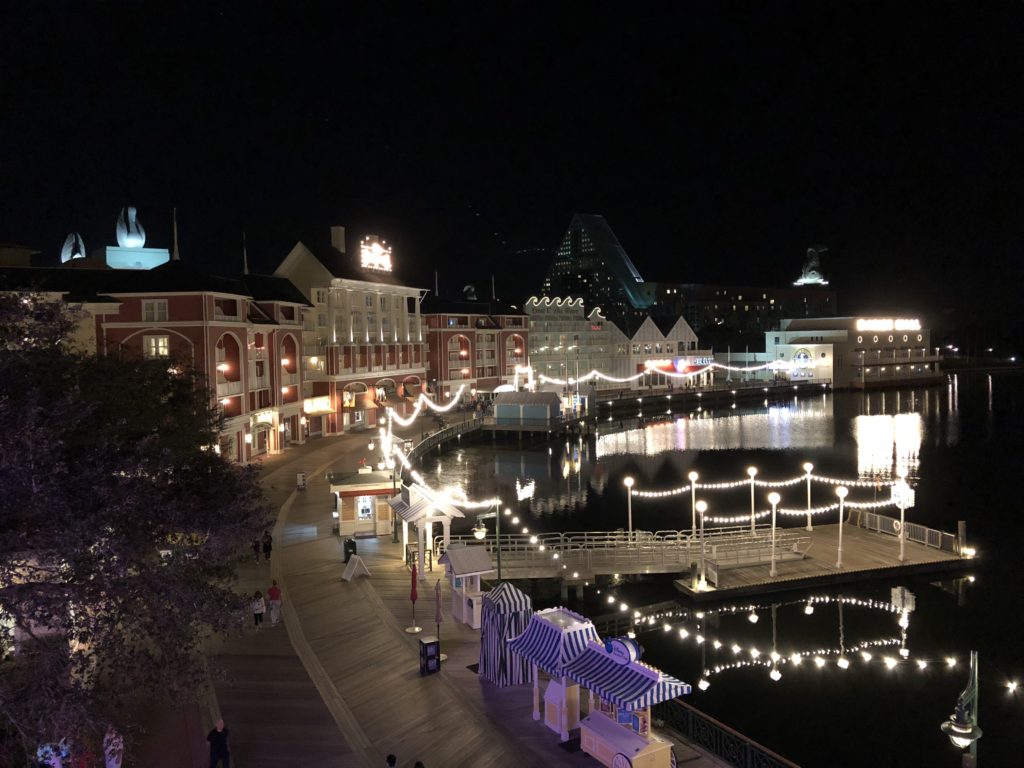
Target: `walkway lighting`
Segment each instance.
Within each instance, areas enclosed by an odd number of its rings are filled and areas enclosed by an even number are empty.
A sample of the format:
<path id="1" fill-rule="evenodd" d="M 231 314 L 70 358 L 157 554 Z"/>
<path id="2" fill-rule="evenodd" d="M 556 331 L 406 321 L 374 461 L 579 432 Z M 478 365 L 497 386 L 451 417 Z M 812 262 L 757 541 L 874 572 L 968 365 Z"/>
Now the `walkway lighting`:
<path id="1" fill-rule="evenodd" d="M 842 541 L 842 537 L 844 513 L 844 501 L 848 494 L 848 489 L 844 486 L 839 486 L 836 490 L 836 494 L 839 498 L 839 527 L 838 550 L 838 554 L 836 567 L 840 569 L 843 568 L 842 557 L 843 550 Z"/>
<path id="2" fill-rule="evenodd" d="M 632 476 L 628 476 L 623 479 L 623 483 L 627 490 L 628 539 L 631 543 L 633 539 L 632 512 L 632 488 L 635 482 L 634 478 Z"/>
<path id="3" fill-rule="evenodd" d="M 758 472 L 757 468 L 751 466 L 747 469 L 747 473 L 750 478 L 751 517 L 751 533 L 755 533 L 755 479 Z"/>

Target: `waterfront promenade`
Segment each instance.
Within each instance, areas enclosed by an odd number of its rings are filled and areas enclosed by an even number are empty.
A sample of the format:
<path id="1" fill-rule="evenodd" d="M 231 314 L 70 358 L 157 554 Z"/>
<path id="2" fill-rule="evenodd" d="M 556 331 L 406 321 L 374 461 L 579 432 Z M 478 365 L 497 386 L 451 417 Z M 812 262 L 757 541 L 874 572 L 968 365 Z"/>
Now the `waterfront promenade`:
<path id="1" fill-rule="evenodd" d="M 230 730 L 235 768 L 294 765 L 315 766 L 380 766 L 389 752 L 397 754 L 401 767 L 422 759 L 426 766 L 595 766 L 599 763 L 581 752 L 570 752 L 559 745 L 557 735 L 531 719 L 531 687 L 495 689 L 467 668 L 477 661 L 478 633 L 450 620 L 448 584 L 442 583 L 446 621 L 441 627 L 442 649 L 450 656 L 441 673 L 421 678 L 418 671 L 418 637 L 402 631 L 410 623 L 409 572 L 390 538 L 362 539 L 357 543 L 373 577 L 343 582 L 341 540 L 332 533 L 332 504 L 324 474 L 329 470 L 352 469 L 362 457 L 370 459 L 369 432 L 314 441 L 263 460 L 263 480 L 269 501 L 280 510 L 274 531 L 275 547 L 271 564 L 246 564 L 241 568 L 239 591 L 265 590 L 276 577 L 284 592 L 284 625 L 254 632 L 246 618 L 244 635 L 227 641 L 211 640 L 209 652 L 214 689 L 198 708 L 178 704 L 154 718 L 155 727 L 135 763 L 158 767 L 206 766 L 205 734 L 216 716 L 223 716 Z M 434 609 L 433 584 L 443 573 L 439 567 L 421 584 L 416 622 L 432 635 Z M 680 765 L 702 768 L 723 764 L 685 744 L 675 746 Z M 307 472 L 307 490 L 295 491 L 295 473 Z M 419 424 L 407 433 L 419 435 Z"/>

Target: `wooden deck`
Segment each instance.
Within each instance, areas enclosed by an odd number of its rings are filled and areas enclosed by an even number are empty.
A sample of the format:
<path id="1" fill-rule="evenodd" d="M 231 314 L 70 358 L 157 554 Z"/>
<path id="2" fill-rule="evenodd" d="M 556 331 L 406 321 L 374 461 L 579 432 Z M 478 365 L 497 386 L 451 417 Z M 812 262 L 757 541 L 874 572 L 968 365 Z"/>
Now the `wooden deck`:
<path id="1" fill-rule="evenodd" d="M 259 681 L 236 680 L 236 687 L 261 688 L 266 712 L 279 721 L 273 737 L 296 744 L 309 737 L 328 749 L 332 739 L 341 737 L 332 757 L 320 751 L 309 765 L 380 766 L 389 752 L 396 754 L 402 767 L 421 759 L 427 766 L 598 766 L 597 761 L 581 752 L 569 752 L 559 744 L 559 736 L 531 718 L 532 687 L 528 685 L 499 689 L 481 680 L 469 667 L 478 661 L 479 633 L 451 620 L 449 589 L 438 566 L 420 583 L 415 622 L 434 635 L 434 583 L 441 578 L 445 621 L 440 629 L 443 650 L 449 657 L 440 673 L 421 678 L 418 668 L 418 636 L 403 632 L 411 622 L 410 575 L 399 546 L 384 538 L 358 540 L 358 551 L 373 575 L 347 583 L 340 579 L 343 566 L 342 540 L 331 533 L 331 506 L 324 471 L 357 459 L 340 455 L 336 449 L 308 451 L 303 467 L 309 477 L 307 491 L 286 494 L 287 483 L 293 482 L 296 462 L 282 462 L 281 470 L 266 475 L 268 482 L 279 484 L 275 491 L 288 497 L 279 516 L 271 574 L 282 585 L 288 638 L 322 700 L 335 728 L 323 728 L 323 718 L 310 718 L 307 729 L 289 710 L 288 698 L 275 699 L 285 689 L 282 675 L 299 676 L 287 654 L 275 660 L 272 648 L 251 647 L 254 653 L 271 652 L 254 660 L 277 685 L 261 687 Z M 691 747 L 677 743 L 679 764 L 703 768 L 719 764 Z M 236 751 L 246 767 L 281 764 L 236 741 Z M 225 702 L 224 713 L 235 721 L 249 715 L 240 702 Z"/>
<path id="2" fill-rule="evenodd" d="M 870 531 L 847 524 L 843 526 L 843 568 L 837 568 L 839 524 L 815 525 L 813 532 L 804 532 L 813 539 L 804 559 L 781 561 L 776 564 L 777 577 L 770 577 L 770 563 L 764 563 L 721 570 L 718 588 L 711 587 L 706 591 L 694 591 L 688 578 L 674 581 L 679 591 L 696 601 L 708 601 L 818 586 L 895 577 L 912 573 L 958 570 L 970 567 L 974 561 L 955 554 L 909 541 L 905 543 L 905 562 L 898 562 L 899 542 L 895 537 Z"/>

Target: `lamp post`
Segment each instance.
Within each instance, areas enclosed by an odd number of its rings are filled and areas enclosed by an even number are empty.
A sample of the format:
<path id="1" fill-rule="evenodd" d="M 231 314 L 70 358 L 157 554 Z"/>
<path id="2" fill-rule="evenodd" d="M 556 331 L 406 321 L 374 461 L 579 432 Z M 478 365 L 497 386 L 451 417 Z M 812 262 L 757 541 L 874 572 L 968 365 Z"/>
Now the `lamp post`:
<path id="1" fill-rule="evenodd" d="M 698 585 L 698 590 L 701 591 L 705 590 L 707 586 L 705 564 L 706 563 L 704 530 L 705 514 L 708 505 L 704 500 L 696 502 L 696 510 L 700 515 L 700 536 L 701 548 L 700 575 Z"/>
<path id="2" fill-rule="evenodd" d="M 486 528 L 481 521 L 487 519 L 494 518 L 496 522 L 496 546 L 497 568 L 497 580 L 502 581 L 501 570 L 501 543 L 500 522 L 501 516 L 498 510 L 500 503 L 499 499 L 495 505 L 495 511 L 477 515 L 477 525 L 472 529 L 474 537 L 478 540 L 483 540 L 486 536 Z"/>
<path id="3" fill-rule="evenodd" d="M 626 488 L 627 498 L 627 511 L 628 533 L 628 540 L 631 544 L 633 537 L 632 514 L 632 507 L 631 503 L 632 495 L 632 488 L 635 482 L 634 477 L 628 476 L 624 478 L 623 483 Z"/>
<path id="4" fill-rule="evenodd" d="M 755 533 L 755 480 L 758 470 L 754 467 L 748 467 L 747 472 L 750 478 L 751 519 L 751 533 Z"/>
<path id="5" fill-rule="evenodd" d="M 699 476 L 696 471 L 691 471 L 688 475 L 691 485 L 691 540 L 696 537 L 696 506 L 695 492 L 697 485 L 697 481 Z"/>
<path id="6" fill-rule="evenodd" d="M 768 495 L 768 500 L 772 508 L 771 550 L 771 557 L 770 576 L 774 578 L 777 574 L 776 567 L 776 552 L 775 548 L 776 536 L 776 520 L 777 506 L 780 500 L 780 496 L 777 492 L 773 492 Z"/>
<path id="7" fill-rule="evenodd" d="M 962 766 L 976 766 L 977 750 L 976 741 L 982 737 L 982 731 L 978 726 L 978 651 L 971 651 L 969 676 L 967 685 L 958 698 L 954 712 L 949 719 L 941 724 L 940 728 L 949 738 L 952 744 L 962 750 L 970 748 L 962 757 Z"/>
<path id="8" fill-rule="evenodd" d="M 805 462 L 802 466 L 806 474 L 807 490 L 807 516 L 806 531 L 813 531 L 811 516 L 811 484 L 813 464 L 809 462 Z"/>
<path id="9" fill-rule="evenodd" d="M 905 512 L 906 508 L 913 506 L 913 493 L 906 481 L 906 470 L 901 467 L 898 471 L 899 480 L 893 487 L 893 496 L 900 510 L 900 526 L 898 534 L 900 547 L 899 552 L 899 562 L 905 562 Z"/>
<path id="10" fill-rule="evenodd" d="M 836 494 L 839 498 L 839 524 L 838 547 L 838 554 L 836 567 L 841 569 L 843 567 L 842 558 L 843 550 L 842 541 L 842 537 L 844 514 L 844 501 L 848 494 L 848 489 L 844 486 L 839 486 L 836 490 Z"/>

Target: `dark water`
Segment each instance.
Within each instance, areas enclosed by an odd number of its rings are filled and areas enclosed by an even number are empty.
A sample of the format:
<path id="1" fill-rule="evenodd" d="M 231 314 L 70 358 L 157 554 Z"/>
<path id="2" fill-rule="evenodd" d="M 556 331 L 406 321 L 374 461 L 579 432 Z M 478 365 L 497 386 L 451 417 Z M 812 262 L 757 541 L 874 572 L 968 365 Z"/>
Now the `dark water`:
<path id="1" fill-rule="evenodd" d="M 620 430 L 617 423 L 600 425 L 607 435 L 522 450 L 483 442 L 457 447 L 423 462 L 432 485 L 460 484 L 473 497 L 499 492 L 503 499 L 516 499 L 516 488 L 535 483 L 534 496 L 513 506 L 530 532 L 624 529 L 627 513 L 622 478 L 631 474 L 642 489 L 684 486 L 687 472 L 697 470 L 703 483 L 743 479 L 747 466 L 757 466 L 760 479 L 783 479 L 800 475 L 803 461 L 813 461 L 816 473 L 845 478 L 892 480 L 898 468 L 906 469 L 917 496 L 907 519 L 953 533 L 962 519 L 981 557 L 968 579 L 915 579 L 781 595 L 757 602 L 758 623 L 748 621 L 750 599 L 706 608 L 704 617 L 678 615 L 637 629 L 647 661 L 695 685 L 707 669 L 710 688 L 694 691 L 689 701 L 714 717 L 803 766 L 959 766 L 959 755 L 940 731 L 966 681 L 969 650 L 980 651 L 979 765 L 1024 765 L 1024 692 L 1009 693 L 1007 681 L 1024 682 L 1021 605 L 1024 564 L 1023 487 L 1024 375 L 959 374 L 945 387 L 870 394 L 838 393 L 753 408 L 667 416 L 664 424 Z M 589 588 L 576 608 L 594 617 L 609 611 L 608 596 L 637 608 L 675 597 L 669 578 L 636 581 L 606 580 Z M 689 528 L 689 497 L 633 501 L 634 528 L 649 530 Z M 749 489 L 706 494 L 711 515 L 749 514 Z M 904 629 L 889 606 L 893 587 L 906 587 L 916 600 Z M 806 504 L 804 484 L 782 490 L 782 507 Z M 873 487 L 851 490 L 851 500 L 872 499 L 877 491 Z M 780 657 L 778 682 L 769 678 L 773 646 Z M 828 503 L 826 486 L 814 484 L 814 504 Z M 558 599 L 537 589 L 535 607 L 545 607 Z M 645 417 L 669 405 L 645 398 Z M 835 663 L 840 653 L 851 662 L 845 670 Z M 816 598 L 813 615 L 804 612 L 809 598 Z M 882 662 L 884 656 L 900 661 L 891 670 Z M 798 667 L 789 660 L 794 653 L 804 656 Z M 820 654 L 827 662 L 819 668 L 812 657 Z"/>

